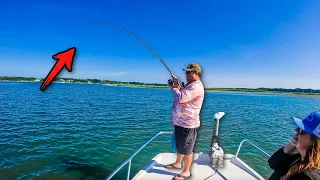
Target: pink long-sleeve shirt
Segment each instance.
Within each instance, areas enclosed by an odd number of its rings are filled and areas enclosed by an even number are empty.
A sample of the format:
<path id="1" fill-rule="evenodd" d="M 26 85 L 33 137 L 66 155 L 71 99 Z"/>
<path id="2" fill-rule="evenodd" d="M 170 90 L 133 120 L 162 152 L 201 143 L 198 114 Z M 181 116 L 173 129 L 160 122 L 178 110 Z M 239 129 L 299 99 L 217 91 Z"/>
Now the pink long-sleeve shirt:
<path id="1" fill-rule="evenodd" d="M 201 81 L 197 80 L 189 84 L 185 87 L 179 90 L 178 88 L 172 88 L 172 89 L 174 96 L 174 100 L 172 114 L 172 118 L 173 124 L 181 127 L 188 128 L 196 128 L 200 126 L 200 112 L 202 107 L 204 96 L 204 87 Z"/>

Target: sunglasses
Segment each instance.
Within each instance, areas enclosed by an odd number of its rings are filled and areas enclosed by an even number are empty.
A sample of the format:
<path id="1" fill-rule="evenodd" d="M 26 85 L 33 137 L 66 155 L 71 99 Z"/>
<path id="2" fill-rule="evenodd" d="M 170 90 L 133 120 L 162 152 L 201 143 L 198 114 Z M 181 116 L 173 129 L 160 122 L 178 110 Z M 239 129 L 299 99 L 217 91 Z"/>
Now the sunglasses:
<path id="1" fill-rule="evenodd" d="M 186 74 L 195 73 L 195 71 L 186 71 Z"/>
<path id="2" fill-rule="evenodd" d="M 296 128 L 295 131 L 300 134 L 302 135 L 307 133 L 299 128 Z"/>

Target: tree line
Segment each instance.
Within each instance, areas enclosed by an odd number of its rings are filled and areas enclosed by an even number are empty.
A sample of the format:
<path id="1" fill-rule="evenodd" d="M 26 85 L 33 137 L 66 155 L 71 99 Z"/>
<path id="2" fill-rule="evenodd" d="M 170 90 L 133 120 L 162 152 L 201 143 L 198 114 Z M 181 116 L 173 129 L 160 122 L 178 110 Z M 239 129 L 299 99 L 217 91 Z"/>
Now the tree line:
<path id="1" fill-rule="evenodd" d="M 211 90 L 232 91 L 236 91 L 257 92 L 275 92 L 294 93 L 320 93 L 320 90 L 311 89 L 311 88 L 306 89 L 300 88 L 291 89 L 279 88 L 266 88 L 260 87 L 262 88 L 204 88 L 207 90 Z M 67 78 L 58 78 L 58 77 L 53 80 L 54 82 L 63 81 L 61 82 L 79 83 L 88 83 L 88 82 L 96 84 L 105 84 L 126 85 L 124 84 L 133 85 L 137 85 L 156 86 L 168 86 L 168 84 L 151 83 L 135 82 L 131 82 L 113 81 L 109 80 L 91 79 L 87 79 Z M 26 77 L 18 77 L 0 76 L 0 81 L 38 81 L 43 82 L 44 78 Z"/>
<path id="2" fill-rule="evenodd" d="M 306 89 L 300 88 L 291 89 L 281 88 L 205 88 L 208 90 L 212 90 L 229 91 L 235 91 L 252 92 L 275 92 L 292 93 L 320 93 L 320 90 L 311 89 L 311 88 Z"/>
<path id="3" fill-rule="evenodd" d="M 53 81 L 53 82 L 57 82 L 61 81 L 61 82 L 80 83 L 88 83 L 88 82 L 96 84 L 123 84 L 138 85 L 142 85 L 159 86 L 167 86 L 167 84 L 152 83 L 134 82 L 129 82 L 113 81 L 109 80 L 91 79 L 87 79 L 69 78 L 60 78 L 56 77 Z M 44 78 L 26 77 L 14 77 L 4 76 L 0 76 L 0 81 L 28 81 L 32 82 L 37 81 L 37 80 L 42 82 L 44 79 Z"/>

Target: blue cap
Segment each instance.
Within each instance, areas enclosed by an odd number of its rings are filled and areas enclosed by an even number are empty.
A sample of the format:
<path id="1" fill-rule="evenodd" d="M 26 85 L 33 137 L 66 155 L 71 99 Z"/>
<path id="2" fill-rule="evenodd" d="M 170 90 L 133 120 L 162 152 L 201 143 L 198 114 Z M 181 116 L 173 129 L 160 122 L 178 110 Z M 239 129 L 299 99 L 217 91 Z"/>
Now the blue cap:
<path id="1" fill-rule="evenodd" d="M 292 117 L 299 128 L 308 133 L 312 135 L 316 135 L 319 139 L 320 137 L 320 112 L 313 112 L 310 114 L 305 118 L 303 120 L 295 117 Z"/>

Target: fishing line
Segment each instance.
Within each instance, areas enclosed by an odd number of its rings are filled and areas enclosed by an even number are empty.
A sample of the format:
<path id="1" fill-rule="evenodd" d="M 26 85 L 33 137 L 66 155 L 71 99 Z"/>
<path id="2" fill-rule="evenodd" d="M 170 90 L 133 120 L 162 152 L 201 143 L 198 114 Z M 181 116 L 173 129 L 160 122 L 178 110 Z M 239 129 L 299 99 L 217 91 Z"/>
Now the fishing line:
<path id="1" fill-rule="evenodd" d="M 154 49 L 150 46 L 143 40 L 135 34 L 127 29 L 119 25 L 109 22 L 89 22 L 87 23 L 82 24 L 78 26 L 76 27 L 78 27 L 91 24 L 105 24 L 112 25 L 128 32 L 135 37 L 149 49 L 162 63 L 166 68 L 169 72 L 172 77 L 176 77 L 173 74 L 164 62 L 160 56 L 156 53 Z"/>

